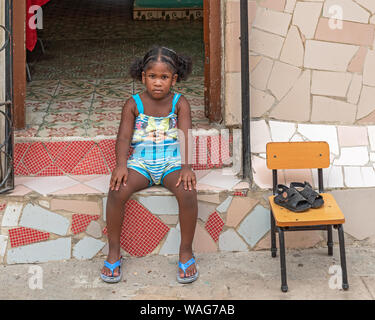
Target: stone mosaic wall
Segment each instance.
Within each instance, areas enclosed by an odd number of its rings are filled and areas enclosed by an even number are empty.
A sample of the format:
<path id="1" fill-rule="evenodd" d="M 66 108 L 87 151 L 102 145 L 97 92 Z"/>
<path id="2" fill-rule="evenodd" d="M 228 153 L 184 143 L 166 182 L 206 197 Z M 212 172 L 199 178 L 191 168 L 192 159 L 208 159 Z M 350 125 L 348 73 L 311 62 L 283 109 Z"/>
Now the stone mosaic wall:
<path id="1" fill-rule="evenodd" d="M 80 176 L 82 181 L 79 188 L 67 188 L 66 177 L 49 177 L 50 181 L 46 181 L 47 177 L 33 178 L 28 177 L 16 179 L 20 184 L 13 193 L 2 196 L 0 200 L 0 264 L 33 263 L 71 259 L 86 260 L 96 257 L 104 258 L 108 252 L 105 210 L 107 198 L 106 189 L 107 183 L 101 182 L 92 176 Z M 198 192 L 198 206 L 199 212 L 193 245 L 193 249 L 197 254 L 211 252 L 265 250 L 270 249 L 270 220 L 268 198 L 271 192 L 257 191 L 248 192 L 248 185 L 233 177 L 218 179 L 219 169 L 214 175 L 211 170 Z M 162 187 L 153 187 L 136 193 L 128 202 L 121 235 L 121 246 L 123 255 L 140 257 L 152 254 L 168 255 L 178 253 L 180 238 L 180 232 L 177 201 L 173 195 Z M 363 191 L 349 190 L 359 200 L 354 202 L 345 190 L 332 191 L 346 217 L 345 227 L 347 244 L 373 245 L 375 240 L 375 219 L 368 209 L 375 194 L 374 188 Z M 286 244 L 288 248 L 326 247 L 326 233 L 321 231 L 286 233 Z M 61 191 L 47 188 L 49 184 L 59 185 Z M 336 231 L 334 233 L 335 250 L 338 250 Z M 84 188 L 86 182 L 90 187 Z M 33 185 L 30 179 L 34 179 Z"/>
<path id="2" fill-rule="evenodd" d="M 105 256 L 107 252 L 106 223 L 105 210 L 107 198 L 106 194 L 65 196 L 43 195 L 33 192 L 21 197 L 17 196 L 2 197 L 0 205 L 0 262 L 4 264 L 32 263 L 71 259 L 90 259 L 97 256 Z M 245 251 L 256 249 L 256 245 L 266 235 L 270 228 L 269 213 L 265 199 L 260 195 L 247 195 L 248 186 L 233 179 L 234 192 L 199 192 L 199 214 L 193 246 L 195 253 L 226 251 Z M 180 238 L 180 231 L 178 219 L 178 205 L 174 196 L 167 192 L 148 191 L 138 192 L 127 203 L 121 238 L 122 254 L 140 257 L 150 254 L 178 254 Z M 160 201 L 164 203 L 160 208 Z"/>
<path id="3" fill-rule="evenodd" d="M 251 122 L 251 133 L 252 137 L 251 144 L 253 155 L 252 160 L 254 179 L 255 184 L 259 187 L 264 189 L 268 189 L 272 188 L 272 177 L 269 170 L 266 166 L 266 144 L 271 141 L 327 141 L 330 147 L 330 168 L 323 169 L 324 185 L 326 189 L 345 188 L 358 188 L 375 187 L 375 126 L 357 126 L 310 124 L 298 124 L 291 122 L 284 122 L 269 120 L 257 120 Z M 280 172 L 279 183 L 288 184 L 293 181 L 308 181 L 313 185 L 318 186 L 317 170 L 285 170 Z"/>
<path id="4" fill-rule="evenodd" d="M 105 212 L 108 180 L 108 176 L 78 176 L 81 182 L 77 188 L 67 187 L 67 177 L 26 177 L 17 179 L 17 186 L 14 192 L 2 196 L 0 200 L 0 264 L 33 263 L 71 259 L 86 260 L 96 257 L 105 258 L 108 250 Z M 219 171 L 210 170 L 198 191 L 198 218 L 193 245 L 193 249 L 197 254 L 211 252 L 265 250 L 270 249 L 270 217 L 268 199 L 270 192 L 256 191 L 248 192 L 249 186 L 235 177 L 219 178 Z M 121 246 L 123 255 L 140 257 L 152 254 L 178 254 L 180 235 L 177 201 L 171 193 L 162 187 L 154 187 L 138 192 L 128 201 L 121 236 Z M 375 241 L 375 218 L 368 209 L 375 194 L 374 188 L 363 191 L 357 190 L 349 190 L 358 201 L 353 201 L 347 190 L 332 191 L 343 211 L 346 218 L 345 228 L 347 244 L 373 245 Z M 326 233 L 321 231 L 286 233 L 286 244 L 289 248 L 326 247 Z M 334 233 L 335 250 L 338 250 L 336 231 Z M 54 185 L 54 189 L 47 186 Z"/>
<path id="5" fill-rule="evenodd" d="M 365 0 L 330 0 L 308 1 L 284 0 L 249 1 L 250 29 L 250 58 L 252 108 L 252 118 L 264 118 L 299 122 L 352 124 L 361 125 L 375 122 L 375 77 L 373 71 L 375 64 L 374 37 L 375 31 L 375 6 L 373 1 Z M 226 5 L 225 50 L 226 92 L 226 125 L 235 125 L 240 123 L 240 110 L 238 110 L 240 95 L 240 49 L 239 0 L 227 0 Z"/>
<path id="6" fill-rule="evenodd" d="M 326 187 L 335 188 L 375 187 L 375 174 L 373 165 L 375 160 L 375 134 L 374 130 L 375 116 L 375 50 L 374 44 L 375 26 L 375 2 L 367 0 L 320 0 L 314 1 L 282 0 L 249 1 L 250 39 L 250 55 L 251 135 L 255 183 L 261 188 L 270 188 L 272 184 L 269 172 L 265 165 L 265 144 L 270 141 L 291 141 L 320 140 L 329 142 L 331 154 L 331 166 L 325 172 Z M 227 0 L 226 4 L 225 41 L 225 118 L 227 126 L 236 126 L 241 124 L 240 98 L 241 99 L 239 23 L 239 0 Z M 316 175 L 310 171 L 295 171 L 284 173 L 281 181 L 302 180 L 316 182 Z"/>

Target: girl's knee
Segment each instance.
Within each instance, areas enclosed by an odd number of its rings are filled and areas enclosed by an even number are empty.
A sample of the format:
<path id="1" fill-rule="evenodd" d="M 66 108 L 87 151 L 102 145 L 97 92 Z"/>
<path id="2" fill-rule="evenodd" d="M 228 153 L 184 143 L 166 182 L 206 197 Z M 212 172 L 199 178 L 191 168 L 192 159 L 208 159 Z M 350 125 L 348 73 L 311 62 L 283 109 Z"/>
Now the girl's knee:
<path id="1" fill-rule="evenodd" d="M 197 203 L 197 194 L 196 190 L 190 190 L 180 189 L 177 195 L 178 200 L 191 205 Z"/>
<path id="2" fill-rule="evenodd" d="M 109 190 L 108 195 L 108 200 L 106 201 L 113 202 L 125 202 L 131 196 L 132 192 L 128 186 L 125 186 L 121 185 L 119 189 L 120 190 Z"/>

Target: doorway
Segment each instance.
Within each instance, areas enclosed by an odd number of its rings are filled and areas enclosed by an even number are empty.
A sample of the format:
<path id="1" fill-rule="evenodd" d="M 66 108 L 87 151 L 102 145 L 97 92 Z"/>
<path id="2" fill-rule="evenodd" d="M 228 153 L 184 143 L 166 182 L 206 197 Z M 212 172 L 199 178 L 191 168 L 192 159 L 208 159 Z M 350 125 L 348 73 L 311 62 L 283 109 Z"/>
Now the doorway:
<path id="1" fill-rule="evenodd" d="M 175 89 L 187 97 L 192 107 L 193 124 L 195 128 L 207 128 L 211 123 L 221 119 L 220 104 L 220 96 L 217 92 L 217 81 L 212 81 L 212 71 L 221 73 L 220 62 L 214 60 L 215 68 L 212 68 L 210 56 L 216 48 L 209 42 L 212 38 L 210 14 L 219 1 L 205 0 L 204 5 L 205 20 L 147 21 L 136 21 L 132 19 L 132 0 L 50 0 L 43 8 L 43 29 L 38 31 L 39 42 L 33 52 L 28 52 L 26 56 L 32 78 L 25 86 L 25 97 L 24 112 L 15 112 L 16 127 L 24 129 L 16 132 L 16 137 L 81 137 L 114 136 L 117 132 L 123 104 L 131 95 L 142 90 L 142 85 L 131 80 L 128 75 L 130 63 L 134 57 L 140 57 L 153 45 L 158 44 L 169 47 L 192 57 L 194 65 L 193 73 L 188 81 L 178 84 Z M 24 73 L 16 73 L 14 79 L 24 77 Z M 216 89 L 210 90 L 211 83 L 215 83 Z M 16 108 L 21 109 L 23 104 L 19 102 Z M 215 52 L 215 58 L 220 57 L 221 53 Z"/>

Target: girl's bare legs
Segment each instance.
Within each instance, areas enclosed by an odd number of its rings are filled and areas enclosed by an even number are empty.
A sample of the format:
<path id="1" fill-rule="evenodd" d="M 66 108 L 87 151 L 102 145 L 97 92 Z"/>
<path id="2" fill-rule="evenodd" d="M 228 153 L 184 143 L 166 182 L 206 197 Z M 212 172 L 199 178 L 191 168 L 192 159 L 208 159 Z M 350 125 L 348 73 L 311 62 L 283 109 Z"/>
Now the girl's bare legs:
<path id="1" fill-rule="evenodd" d="M 141 174 L 136 171 L 129 168 L 128 171 L 128 179 L 126 185 L 121 184 L 120 189 L 117 191 L 110 190 L 108 194 L 106 212 L 107 232 L 109 249 L 107 261 L 112 264 L 119 260 L 120 254 L 120 239 L 125 209 L 125 204 L 134 192 L 144 189 L 149 185 L 149 180 Z M 111 272 L 107 267 L 103 267 L 102 271 L 103 275 L 112 276 Z M 114 270 L 113 276 L 119 276 L 119 267 Z"/>
<path id="2" fill-rule="evenodd" d="M 181 239 L 179 257 L 180 262 L 184 264 L 192 258 L 192 246 L 198 213 L 197 194 L 195 189 L 185 191 L 183 181 L 177 188 L 176 185 L 181 170 L 177 170 L 168 174 L 163 181 L 164 186 L 172 192 L 176 197 L 179 208 L 179 216 L 181 235 Z M 192 264 L 186 271 L 186 277 L 193 276 L 196 272 L 196 265 Z M 180 269 L 180 277 L 185 277 L 184 272 Z"/>

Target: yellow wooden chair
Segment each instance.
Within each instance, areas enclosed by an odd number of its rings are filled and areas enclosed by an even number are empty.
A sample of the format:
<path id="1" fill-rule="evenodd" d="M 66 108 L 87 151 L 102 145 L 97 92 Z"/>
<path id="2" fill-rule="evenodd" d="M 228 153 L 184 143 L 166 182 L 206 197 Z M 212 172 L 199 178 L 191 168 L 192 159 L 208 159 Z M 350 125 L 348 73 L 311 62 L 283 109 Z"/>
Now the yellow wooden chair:
<path id="1" fill-rule="evenodd" d="M 272 142 L 267 144 L 267 167 L 272 170 L 273 178 L 273 196 L 269 196 L 271 223 L 271 253 L 272 257 L 276 257 L 276 231 L 279 235 L 279 242 L 281 273 L 281 289 L 284 293 L 288 291 L 286 271 L 284 231 L 326 230 L 328 238 L 328 255 L 333 255 L 332 227 L 338 230 L 342 276 L 342 287 L 345 291 L 349 288 L 347 276 L 343 224 L 345 220 L 344 216 L 334 198 L 331 194 L 324 193 L 323 180 L 323 168 L 328 168 L 330 164 L 330 160 L 329 145 L 325 142 Z M 315 209 L 310 209 L 304 212 L 296 213 L 274 203 L 278 182 L 278 174 L 277 170 L 284 169 L 311 169 L 318 169 L 318 174 L 319 192 L 322 196 L 324 200 L 324 204 L 321 208 Z"/>

